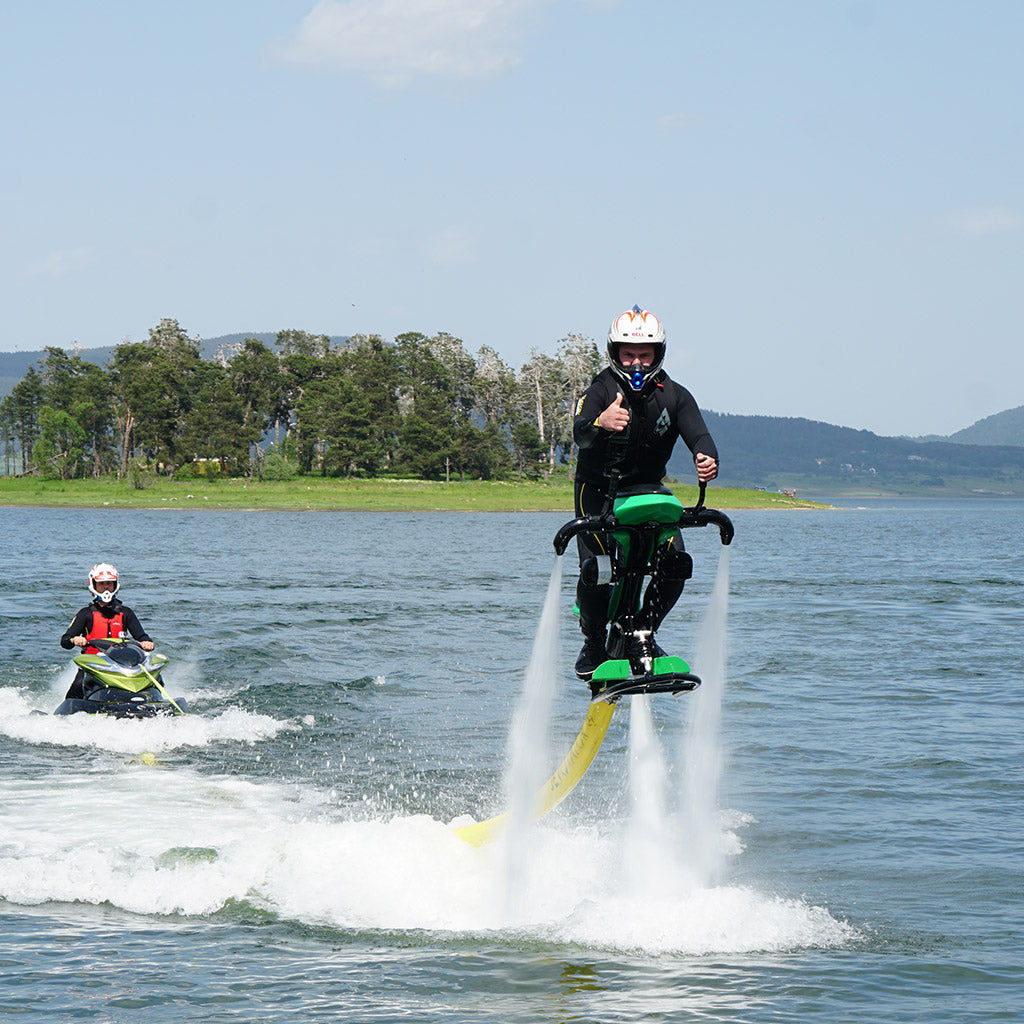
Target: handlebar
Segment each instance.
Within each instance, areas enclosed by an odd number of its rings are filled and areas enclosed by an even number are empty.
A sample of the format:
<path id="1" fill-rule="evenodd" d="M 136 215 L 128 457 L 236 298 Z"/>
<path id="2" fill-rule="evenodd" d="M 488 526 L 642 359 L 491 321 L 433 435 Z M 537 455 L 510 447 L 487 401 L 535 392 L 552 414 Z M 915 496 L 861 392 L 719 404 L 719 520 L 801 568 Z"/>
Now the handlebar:
<path id="1" fill-rule="evenodd" d="M 557 532 L 553 541 L 556 554 L 563 555 L 570 540 L 578 534 L 583 532 L 606 533 L 617 531 L 639 533 L 649 529 L 693 528 L 714 525 L 718 527 L 722 545 L 730 545 L 734 535 L 734 527 L 728 516 L 718 510 L 703 507 L 703 485 L 698 504 L 691 508 L 684 508 L 677 522 L 659 522 L 629 525 L 620 523 L 612 513 L 606 512 L 599 515 L 579 517 L 562 526 Z"/>
<path id="2" fill-rule="evenodd" d="M 83 650 L 87 647 L 92 647 L 100 651 L 104 651 L 112 647 L 129 646 L 133 646 L 141 648 L 141 642 L 134 639 L 102 638 L 93 638 L 88 640 L 86 645 L 79 649 Z"/>

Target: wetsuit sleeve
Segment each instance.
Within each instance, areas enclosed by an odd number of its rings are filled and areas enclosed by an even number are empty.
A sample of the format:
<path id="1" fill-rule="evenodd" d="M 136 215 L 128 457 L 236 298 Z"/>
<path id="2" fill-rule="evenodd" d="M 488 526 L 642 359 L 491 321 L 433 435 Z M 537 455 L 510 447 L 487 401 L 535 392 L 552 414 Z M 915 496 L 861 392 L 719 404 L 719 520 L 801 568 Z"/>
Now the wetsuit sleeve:
<path id="1" fill-rule="evenodd" d="M 593 446 L 600 438 L 609 436 L 609 432 L 598 426 L 595 421 L 614 399 L 614 391 L 610 396 L 607 389 L 600 380 L 595 380 L 577 403 L 573 426 L 573 436 L 576 443 L 581 449 Z"/>
<path id="2" fill-rule="evenodd" d="M 137 616 L 132 609 L 123 606 L 121 610 L 124 629 L 137 641 L 147 641 L 152 642 L 152 639 L 144 630 Z"/>
<path id="3" fill-rule="evenodd" d="M 679 396 L 676 419 L 678 433 L 693 455 L 705 454 L 719 461 L 717 448 L 704 421 L 701 411 L 691 393 L 686 389 L 677 385 Z"/>
<path id="4" fill-rule="evenodd" d="M 74 647 L 70 638 L 77 636 L 88 635 L 91 624 L 91 611 L 89 606 L 78 611 L 67 629 L 60 639 L 60 643 L 61 647 L 68 650 Z"/>

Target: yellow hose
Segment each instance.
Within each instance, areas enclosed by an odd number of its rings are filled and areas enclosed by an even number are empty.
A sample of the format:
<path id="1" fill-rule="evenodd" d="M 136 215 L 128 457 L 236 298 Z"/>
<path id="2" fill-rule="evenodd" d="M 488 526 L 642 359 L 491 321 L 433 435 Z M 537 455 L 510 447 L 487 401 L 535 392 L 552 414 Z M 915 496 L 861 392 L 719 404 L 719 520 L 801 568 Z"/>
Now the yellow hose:
<path id="1" fill-rule="evenodd" d="M 609 726 L 615 707 L 613 702 L 599 701 L 590 704 L 583 724 L 569 752 L 559 767 L 537 793 L 533 820 L 539 820 L 565 799 L 583 777 L 600 748 Z M 481 846 L 491 841 L 506 821 L 509 812 L 505 812 L 490 819 L 455 829 L 455 833 L 470 845 Z"/>

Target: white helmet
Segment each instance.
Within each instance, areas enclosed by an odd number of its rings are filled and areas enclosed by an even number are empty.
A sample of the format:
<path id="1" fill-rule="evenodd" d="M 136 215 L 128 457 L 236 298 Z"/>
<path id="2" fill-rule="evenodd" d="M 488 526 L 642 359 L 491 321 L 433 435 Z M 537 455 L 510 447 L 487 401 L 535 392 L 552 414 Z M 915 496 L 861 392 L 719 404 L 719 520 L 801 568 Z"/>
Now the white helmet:
<path id="1" fill-rule="evenodd" d="M 612 371 L 624 381 L 631 390 L 639 392 L 655 377 L 662 367 L 666 350 L 665 332 L 659 319 L 652 313 L 634 305 L 631 310 L 625 311 L 612 322 L 608 335 L 607 350 Z M 619 360 L 619 348 L 622 344 L 651 345 L 654 349 L 654 358 L 650 367 L 635 369 L 624 368 Z"/>
<path id="2" fill-rule="evenodd" d="M 111 564 L 101 562 L 90 569 L 88 577 L 88 587 L 93 596 L 104 603 L 110 603 L 119 588 L 117 569 Z M 115 584 L 114 589 L 110 591 L 97 591 L 96 583 L 111 582 Z"/>

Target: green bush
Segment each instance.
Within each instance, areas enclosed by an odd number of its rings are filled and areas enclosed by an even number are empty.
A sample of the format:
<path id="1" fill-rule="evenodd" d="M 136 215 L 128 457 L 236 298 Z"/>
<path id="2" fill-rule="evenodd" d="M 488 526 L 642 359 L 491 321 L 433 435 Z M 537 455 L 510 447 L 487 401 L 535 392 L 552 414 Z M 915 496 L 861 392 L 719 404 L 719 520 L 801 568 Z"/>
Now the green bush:
<path id="1" fill-rule="evenodd" d="M 299 466 L 278 452 L 268 452 L 263 459 L 263 478 L 267 481 L 289 481 L 295 479 L 298 475 Z"/>
<path id="2" fill-rule="evenodd" d="M 130 483 L 133 489 L 140 490 L 146 489 L 154 485 L 155 481 L 155 476 L 148 466 L 137 459 L 132 459 L 128 465 L 128 474 Z"/>

